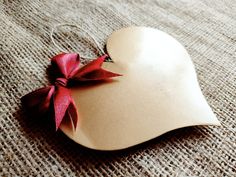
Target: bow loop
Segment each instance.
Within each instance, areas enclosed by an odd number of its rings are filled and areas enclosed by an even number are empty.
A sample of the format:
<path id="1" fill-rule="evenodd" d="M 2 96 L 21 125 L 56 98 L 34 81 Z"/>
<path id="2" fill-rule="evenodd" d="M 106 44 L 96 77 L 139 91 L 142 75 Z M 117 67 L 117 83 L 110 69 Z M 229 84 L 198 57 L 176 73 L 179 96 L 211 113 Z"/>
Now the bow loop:
<path id="1" fill-rule="evenodd" d="M 34 91 L 22 97 L 21 100 L 24 106 L 33 113 L 34 112 L 38 112 L 42 114 L 46 113 L 50 106 L 51 100 L 53 95 L 55 91 L 55 87 L 53 86 L 49 86 L 47 87 L 41 88 Z"/>
<path id="2" fill-rule="evenodd" d="M 75 53 L 61 53 L 63 54 L 59 54 L 53 57 L 51 60 L 52 65 L 56 67 L 56 69 L 61 73 L 57 73 L 59 74 L 63 76 L 63 77 L 67 79 L 71 78 L 79 71 L 80 59 L 79 55 Z"/>

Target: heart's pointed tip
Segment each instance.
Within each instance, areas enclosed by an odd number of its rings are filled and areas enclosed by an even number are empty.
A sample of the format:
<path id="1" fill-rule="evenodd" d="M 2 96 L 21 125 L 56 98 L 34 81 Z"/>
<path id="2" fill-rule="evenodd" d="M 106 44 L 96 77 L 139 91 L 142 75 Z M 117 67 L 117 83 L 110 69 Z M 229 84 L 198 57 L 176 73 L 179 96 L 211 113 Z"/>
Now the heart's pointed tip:
<path id="1" fill-rule="evenodd" d="M 221 122 L 218 120 L 215 122 L 216 127 L 217 126 L 222 126 Z"/>

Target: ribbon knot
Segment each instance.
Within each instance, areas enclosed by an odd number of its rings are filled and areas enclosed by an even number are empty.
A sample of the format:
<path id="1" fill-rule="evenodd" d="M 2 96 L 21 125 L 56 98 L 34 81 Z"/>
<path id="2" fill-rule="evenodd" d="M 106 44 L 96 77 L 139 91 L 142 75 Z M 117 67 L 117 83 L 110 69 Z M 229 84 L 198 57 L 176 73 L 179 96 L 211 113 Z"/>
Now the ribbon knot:
<path id="1" fill-rule="evenodd" d="M 48 112 L 53 109 L 54 113 L 54 117 L 56 130 L 58 129 L 64 117 L 69 117 L 74 128 L 76 128 L 78 116 L 76 106 L 70 92 L 70 88 L 67 88 L 68 80 L 75 82 L 88 82 L 102 80 L 122 75 L 105 70 L 101 68 L 103 61 L 109 56 L 104 55 L 81 67 L 80 66 L 80 58 L 78 54 L 74 53 L 63 53 L 53 57 L 51 60 L 52 66 L 57 67 L 53 74 L 59 76 L 56 80 L 54 85 L 38 89 L 22 97 L 22 102 L 24 106 L 30 110 L 35 114 L 40 114 Z"/>
<path id="2" fill-rule="evenodd" d="M 55 82 L 55 85 L 59 85 L 65 87 L 67 86 L 68 80 L 69 79 L 63 78 L 57 78 Z"/>

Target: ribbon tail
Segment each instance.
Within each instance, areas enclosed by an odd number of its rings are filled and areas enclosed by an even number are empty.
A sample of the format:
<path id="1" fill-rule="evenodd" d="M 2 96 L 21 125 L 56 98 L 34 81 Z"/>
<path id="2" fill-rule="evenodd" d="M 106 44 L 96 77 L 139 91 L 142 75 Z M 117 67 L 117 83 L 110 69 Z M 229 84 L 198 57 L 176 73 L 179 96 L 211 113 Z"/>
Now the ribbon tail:
<path id="1" fill-rule="evenodd" d="M 92 71 L 94 72 L 89 73 L 83 77 L 78 80 L 82 81 L 96 81 L 103 80 L 114 77 L 121 76 L 121 74 L 114 73 L 103 69 L 101 68 L 97 70 Z"/>
<path id="2" fill-rule="evenodd" d="M 69 117 L 73 118 L 73 122 L 76 126 L 77 120 L 77 114 L 75 105 L 70 93 L 70 90 L 64 87 L 58 86 L 56 92 L 54 96 L 54 104 L 55 122 L 56 129 L 57 131 L 59 127 L 64 117 L 66 117 L 68 114 L 69 116 Z"/>
<path id="3" fill-rule="evenodd" d="M 97 70 L 101 68 L 102 64 L 107 56 L 108 55 L 104 55 L 90 62 L 86 65 L 81 68 L 80 69 L 75 76 L 75 77 L 78 76 L 82 77 L 83 76 L 94 71 L 95 70 Z"/>
<path id="4" fill-rule="evenodd" d="M 70 120 L 71 126 L 72 126 L 72 130 L 75 131 L 77 126 L 78 118 L 77 110 L 75 104 L 73 100 L 72 101 L 69 106 L 67 110 L 67 114 Z"/>
<path id="5" fill-rule="evenodd" d="M 102 68 L 101 69 L 102 64 L 107 56 L 108 55 L 106 55 L 99 57 L 100 58 L 94 60 L 88 64 L 82 67 L 79 71 L 73 78 L 73 79 L 81 81 L 95 81 L 107 79 L 113 77 L 121 76 L 121 74 L 114 73 L 106 70 Z"/>

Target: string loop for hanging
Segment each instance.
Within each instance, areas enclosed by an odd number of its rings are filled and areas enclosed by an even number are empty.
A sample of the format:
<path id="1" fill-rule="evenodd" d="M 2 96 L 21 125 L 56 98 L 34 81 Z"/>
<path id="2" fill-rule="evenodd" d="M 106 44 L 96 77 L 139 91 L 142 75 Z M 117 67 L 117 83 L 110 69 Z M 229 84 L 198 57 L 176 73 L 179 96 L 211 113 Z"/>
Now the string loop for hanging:
<path id="1" fill-rule="evenodd" d="M 97 51 L 98 51 L 100 55 L 105 55 L 105 53 L 98 43 L 94 37 L 85 30 L 77 25 L 76 24 L 72 24 L 62 23 L 64 24 L 59 24 L 53 27 L 50 33 L 50 36 L 51 40 L 55 47 L 57 47 L 61 52 L 68 53 L 68 51 L 66 51 L 58 45 L 56 43 L 53 37 L 54 32 L 55 32 L 58 27 L 66 26 L 75 27 L 79 29 L 85 33 L 87 35 L 93 40 L 97 47 Z M 91 60 L 95 58 L 93 57 L 84 55 L 80 55 L 80 57 L 84 59 L 88 59 Z"/>

